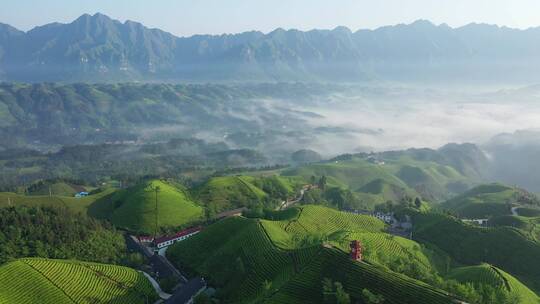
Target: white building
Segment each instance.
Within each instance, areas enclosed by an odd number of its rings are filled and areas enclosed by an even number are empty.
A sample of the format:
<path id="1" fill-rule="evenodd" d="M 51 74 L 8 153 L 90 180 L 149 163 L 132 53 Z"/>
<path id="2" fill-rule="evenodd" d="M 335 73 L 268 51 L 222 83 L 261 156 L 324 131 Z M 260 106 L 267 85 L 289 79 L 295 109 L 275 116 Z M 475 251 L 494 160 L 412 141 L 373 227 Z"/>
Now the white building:
<path id="1" fill-rule="evenodd" d="M 177 233 L 175 235 L 171 236 L 167 236 L 155 239 L 154 242 L 155 248 L 156 246 L 159 250 L 160 249 L 170 246 L 176 242 L 182 241 L 198 233 L 202 230 L 201 227 L 193 227 L 195 228 L 190 228 Z"/>

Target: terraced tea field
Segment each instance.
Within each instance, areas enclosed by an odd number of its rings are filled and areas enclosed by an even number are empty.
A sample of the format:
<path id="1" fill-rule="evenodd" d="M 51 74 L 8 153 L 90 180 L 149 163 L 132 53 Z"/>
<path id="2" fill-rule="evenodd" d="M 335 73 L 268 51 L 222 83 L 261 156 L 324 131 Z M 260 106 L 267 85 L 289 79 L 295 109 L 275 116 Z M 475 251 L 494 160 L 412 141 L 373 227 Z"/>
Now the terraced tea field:
<path id="1" fill-rule="evenodd" d="M 384 226 L 382 222 L 371 217 L 344 213 L 318 206 L 305 206 L 295 217 L 280 221 L 273 221 L 241 218 L 230 218 L 212 225 L 197 235 L 183 242 L 173 245 L 167 252 L 168 257 L 186 269 L 196 272 L 210 279 L 212 284 L 220 288 L 227 301 L 237 303 L 260 301 L 271 303 L 316 303 L 322 300 L 320 283 L 323 277 L 328 277 L 343 280 L 343 283 L 370 289 L 384 294 L 388 303 L 405 303 L 400 301 L 407 299 L 408 303 L 451 303 L 451 298 L 443 292 L 417 281 L 376 266 L 351 261 L 346 252 L 336 249 L 328 248 L 317 242 L 296 247 L 295 237 L 308 237 L 311 229 L 315 234 L 326 229 L 334 233 L 349 230 L 354 233 L 365 233 L 370 236 L 380 233 Z M 394 244 L 381 244 L 395 250 L 404 250 L 396 240 Z M 358 289 L 353 292 L 354 296 L 359 297 L 362 289 Z M 373 242 L 377 243 L 378 236 L 373 236 Z M 347 274 L 346 277 L 335 277 L 339 274 Z"/>
<path id="2" fill-rule="evenodd" d="M 517 279 L 502 270 L 488 264 L 483 264 L 476 266 L 471 266 L 456 268 L 446 277 L 465 283 L 478 284 L 483 284 L 488 285 L 500 290 L 501 289 L 506 290 L 508 293 L 513 294 L 520 299 L 520 303 L 529 304 L 536 304 L 539 300 L 535 293 Z"/>
<path id="3" fill-rule="evenodd" d="M 8 263 L 0 267 L 0 303 L 18 304 L 33 303 L 53 304 L 72 303 L 146 303 L 157 299 L 154 290 L 147 279 L 140 273 L 132 269 L 119 266 L 62 260 L 54 260 L 34 258 L 27 258 Z"/>

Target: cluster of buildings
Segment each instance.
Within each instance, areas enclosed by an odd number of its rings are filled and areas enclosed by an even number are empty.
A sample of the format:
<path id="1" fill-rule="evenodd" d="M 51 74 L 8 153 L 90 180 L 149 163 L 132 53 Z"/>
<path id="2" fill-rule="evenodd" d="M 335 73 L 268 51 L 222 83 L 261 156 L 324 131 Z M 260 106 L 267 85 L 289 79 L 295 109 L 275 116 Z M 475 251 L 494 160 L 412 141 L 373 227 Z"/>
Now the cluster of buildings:
<path id="1" fill-rule="evenodd" d="M 380 165 L 385 165 L 385 162 L 377 157 L 375 156 L 371 155 L 366 158 L 367 161 L 373 164 Z"/>
<path id="2" fill-rule="evenodd" d="M 361 215 L 367 215 L 372 216 L 388 224 L 393 224 L 391 223 L 397 222 L 396 221 L 392 212 L 388 213 L 380 212 L 374 212 L 367 210 L 343 210 L 343 211 Z"/>
<path id="3" fill-rule="evenodd" d="M 388 224 L 390 224 L 394 222 L 394 215 L 395 214 L 391 213 L 375 212 L 371 214 L 371 215 L 383 221 Z"/>
<path id="4" fill-rule="evenodd" d="M 479 219 L 461 219 L 462 222 L 474 224 L 482 226 L 487 226 L 488 224 L 488 220 L 490 220 L 486 218 L 483 218 Z"/>

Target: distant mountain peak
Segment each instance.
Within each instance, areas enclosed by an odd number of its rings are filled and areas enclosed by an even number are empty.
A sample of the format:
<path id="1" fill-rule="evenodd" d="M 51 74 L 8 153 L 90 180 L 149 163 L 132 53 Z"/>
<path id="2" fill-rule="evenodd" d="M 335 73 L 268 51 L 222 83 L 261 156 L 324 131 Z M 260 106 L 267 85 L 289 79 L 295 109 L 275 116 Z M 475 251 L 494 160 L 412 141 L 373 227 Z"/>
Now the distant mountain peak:
<path id="1" fill-rule="evenodd" d="M 123 23 L 100 13 L 82 15 L 69 24 L 53 23 L 35 28 L 25 34 L 7 25 L 0 25 L 0 81 L 84 81 L 168 80 L 225 81 L 288 81 L 317 80 L 364 81 L 370 79 L 401 81 L 442 79 L 450 76 L 466 82 L 466 78 L 480 79 L 498 77 L 507 79 L 510 74 L 505 67 L 510 63 L 516 68 L 509 72 L 518 77 L 536 77 L 530 81 L 540 81 L 540 75 L 536 72 L 540 66 L 540 31 L 521 31 L 485 25 L 471 25 L 454 29 L 445 24 L 437 25 L 422 19 L 411 23 L 353 32 L 343 25 L 333 29 L 305 31 L 279 28 L 267 34 L 253 31 L 236 34 L 208 35 L 196 35 L 189 37 L 178 37 L 158 29 L 149 29 L 140 23 L 128 20 Z M 486 62 L 494 62 L 487 73 Z"/>

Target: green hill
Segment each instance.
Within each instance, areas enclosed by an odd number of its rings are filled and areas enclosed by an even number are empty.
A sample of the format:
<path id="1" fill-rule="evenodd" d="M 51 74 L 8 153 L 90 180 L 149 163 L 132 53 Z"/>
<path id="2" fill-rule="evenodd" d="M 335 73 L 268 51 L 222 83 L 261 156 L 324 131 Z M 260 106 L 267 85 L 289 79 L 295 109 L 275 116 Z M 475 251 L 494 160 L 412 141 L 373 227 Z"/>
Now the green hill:
<path id="1" fill-rule="evenodd" d="M 372 205 L 384 203 L 390 201 L 398 202 L 405 196 L 413 197 L 417 195 L 415 191 L 409 188 L 393 184 L 383 179 L 377 179 L 370 182 L 357 190 L 356 193 L 360 198 L 361 200 L 366 201 Z"/>
<path id="2" fill-rule="evenodd" d="M 446 215 L 433 213 L 420 213 L 416 212 L 413 217 L 415 239 L 421 242 L 437 246 L 458 262 L 468 265 L 476 265 L 482 263 L 489 263 L 513 275 L 536 292 L 540 292 L 540 262 L 537 257 L 540 256 L 540 243 L 536 242 L 526 233 L 519 229 L 507 227 L 484 228 L 466 224 L 455 218 Z"/>
<path id="3" fill-rule="evenodd" d="M 443 203 L 441 207 L 452 211 L 456 213 L 461 217 L 470 218 L 485 218 L 493 216 L 511 214 L 511 206 L 518 204 L 539 204 L 538 199 L 532 194 L 521 189 L 499 184 L 488 184 L 478 186 L 462 194 Z"/>
<path id="4" fill-rule="evenodd" d="M 533 240 L 540 241 L 540 217 L 530 217 L 509 215 L 500 216 L 494 217 L 489 220 L 489 226 L 504 226 L 513 227 L 521 230 Z"/>
<path id="5" fill-rule="evenodd" d="M 0 303 L 18 304 L 37 303 L 49 304 L 96 303 L 116 303 L 120 304 L 143 303 L 151 303 L 157 299 L 154 289 L 144 275 L 130 268 L 110 265 L 62 260 L 33 259 L 21 259 L 0 266 Z"/>
<path id="6" fill-rule="evenodd" d="M 278 203 L 292 196 L 296 195 L 295 189 L 304 184 L 298 178 L 292 177 L 284 177 L 275 175 L 269 176 L 232 176 L 214 177 L 195 189 L 197 199 L 207 207 L 211 213 L 218 213 L 227 210 L 243 207 L 251 207 L 256 204 L 264 202 L 269 208 L 276 207 Z"/>
<path id="7" fill-rule="evenodd" d="M 524 207 L 519 207 L 521 208 L 517 208 L 516 212 L 521 216 L 526 217 L 540 217 L 540 209 L 536 208 Z"/>
<path id="8" fill-rule="evenodd" d="M 502 270 L 488 264 L 483 264 L 476 266 L 468 266 L 455 269 L 446 277 L 463 283 L 482 284 L 490 286 L 498 290 L 502 290 L 510 297 L 519 299 L 521 303 L 537 304 L 539 300 L 538 296 L 532 291 L 518 280 Z"/>
<path id="9" fill-rule="evenodd" d="M 6 207 L 19 205 L 22 206 L 47 206 L 64 207 L 69 209 L 74 212 L 78 212 L 86 214 L 95 215 L 92 209 L 95 209 L 95 205 L 101 201 L 107 201 L 108 197 L 112 195 L 116 190 L 112 188 L 107 188 L 100 192 L 86 197 L 76 198 L 72 196 L 48 195 L 24 195 L 8 192 L 0 192 L 0 207 Z M 108 212 L 102 211 L 106 214 Z"/>
<path id="10" fill-rule="evenodd" d="M 252 183 L 255 179 L 254 177 L 246 176 L 227 176 L 212 178 L 201 186 L 196 191 L 198 200 L 205 204 L 208 208 L 216 213 L 226 210 L 249 206 L 250 205 L 261 201 L 267 195 Z"/>
<path id="11" fill-rule="evenodd" d="M 113 209 L 111 219 L 114 225 L 134 231 L 149 233 L 153 233 L 155 229 L 156 208 L 155 193 L 153 189 L 160 187 L 157 197 L 158 201 L 157 215 L 159 228 L 166 227 L 172 227 L 189 225 L 201 220 L 204 214 L 203 208 L 194 202 L 190 197 L 186 189 L 174 186 L 166 182 L 158 180 L 145 182 L 130 188 L 119 191 L 109 199 Z"/>
<path id="12" fill-rule="evenodd" d="M 378 202 L 386 200 L 400 200 L 402 195 L 421 196 L 429 200 L 437 200 L 445 198 L 473 184 L 474 178 L 465 176 L 449 165 L 445 165 L 429 160 L 417 160 L 408 156 L 403 151 L 404 155 L 384 158 L 384 164 L 369 162 L 367 156 L 352 156 L 330 162 L 307 165 L 283 171 L 283 175 L 290 176 L 300 176 L 307 180 L 312 176 L 327 176 L 329 186 L 336 186 L 349 189 L 361 195 L 363 199 Z"/>
<path id="13" fill-rule="evenodd" d="M 51 194 L 53 195 L 73 197 L 77 193 L 83 191 L 88 191 L 86 187 L 74 185 L 62 181 L 56 182 L 40 181 L 33 184 L 27 188 L 29 195 L 47 195 Z"/>
<path id="14" fill-rule="evenodd" d="M 379 249 L 389 250 L 395 255 L 410 258 L 410 254 L 404 255 L 400 252 L 407 252 L 408 243 L 381 232 L 384 227 L 383 223 L 371 217 L 345 213 L 318 206 L 304 206 L 296 212 L 287 211 L 280 221 L 249 219 L 240 217 L 226 219 L 210 226 L 202 232 L 186 241 L 173 245 L 167 252 L 168 257 L 183 268 L 204 275 L 211 283 L 219 288 L 218 296 L 227 302 L 244 303 L 257 301 L 267 303 L 322 303 L 322 279 L 328 278 L 342 283 L 353 299 L 360 299 L 364 288 L 384 296 L 386 303 L 452 303 L 452 299 L 444 292 L 401 274 L 396 273 L 376 263 Z M 346 251 L 350 237 L 359 238 L 374 249 L 366 253 L 369 261 L 373 260 L 374 265 L 350 261 Z"/>

